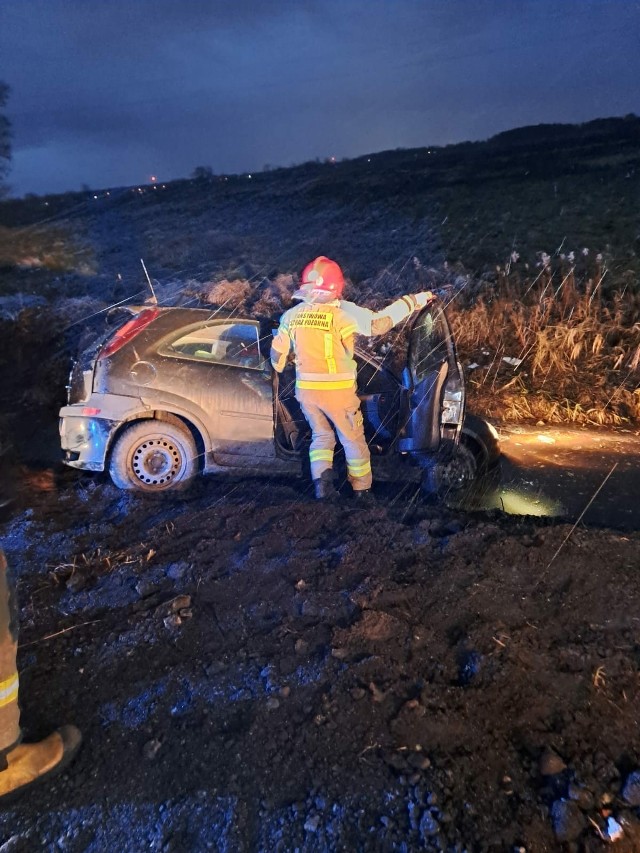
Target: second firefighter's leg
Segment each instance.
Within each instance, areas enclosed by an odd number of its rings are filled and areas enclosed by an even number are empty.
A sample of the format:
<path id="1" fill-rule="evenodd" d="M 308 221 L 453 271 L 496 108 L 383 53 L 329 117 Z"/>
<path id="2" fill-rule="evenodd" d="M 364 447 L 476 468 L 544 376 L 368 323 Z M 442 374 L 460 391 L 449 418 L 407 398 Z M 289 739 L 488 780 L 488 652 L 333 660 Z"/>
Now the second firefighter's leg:
<path id="1" fill-rule="evenodd" d="M 16 662 L 17 640 L 17 627 L 15 615 L 15 608 L 11 606 L 11 591 L 9 582 L 7 565 L 4 555 L 0 550 L 0 755 L 4 755 L 6 751 L 12 748 L 20 739 L 18 696 L 18 675 Z"/>
<path id="2" fill-rule="evenodd" d="M 311 475 L 314 485 L 316 498 L 322 498 L 331 497 L 336 494 L 333 482 L 333 459 L 336 439 L 333 427 L 320 406 L 323 396 L 334 393 L 311 390 L 298 389 L 296 395 L 302 410 L 312 430 L 312 437 L 309 452 Z"/>
<path id="3" fill-rule="evenodd" d="M 365 439 L 363 418 L 360 407 L 360 402 L 354 390 L 337 392 L 338 396 L 330 414 L 337 431 L 341 443 L 344 449 L 347 465 L 348 479 L 354 492 L 370 491 L 372 484 L 372 474 L 369 449 Z"/>
<path id="4" fill-rule="evenodd" d="M 76 753 L 81 741 L 80 732 L 73 726 L 69 725 L 61 727 L 46 738 L 34 744 L 20 743 L 18 696 L 18 675 L 16 665 L 17 627 L 17 608 L 13 597 L 15 590 L 7 575 L 7 564 L 3 553 L 0 549 L 0 773 L 0 801 L 4 802 L 32 784 L 62 769 Z"/>

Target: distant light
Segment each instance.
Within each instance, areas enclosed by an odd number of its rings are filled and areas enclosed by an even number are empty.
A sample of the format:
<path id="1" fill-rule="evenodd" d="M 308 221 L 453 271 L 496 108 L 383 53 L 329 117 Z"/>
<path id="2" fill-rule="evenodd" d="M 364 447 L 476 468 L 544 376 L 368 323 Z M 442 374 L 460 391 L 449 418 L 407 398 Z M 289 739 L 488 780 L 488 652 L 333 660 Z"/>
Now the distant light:
<path id="1" fill-rule="evenodd" d="M 155 183 L 157 181 L 157 177 L 153 175 L 152 175 L 150 179 L 152 183 Z"/>
<path id="2" fill-rule="evenodd" d="M 98 195 L 94 195 L 93 197 L 94 199 L 98 199 Z"/>
<path id="3" fill-rule="evenodd" d="M 370 164 L 371 160 L 369 157 L 367 160 L 368 164 L 369 162 Z"/>
<path id="4" fill-rule="evenodd" d="M 252 177 L 252 175 L 250 174 L 248 174 L 248 179 L 251 179 Z"/>
<path id="5" fill-rule="evenodd" d="M 107 191 L 106 194 L 108 196 L 110 196 L 110 191 Z"/>
<path id="6" fill-rule="evenodd" d="M 166 185 L 163 184 L 162 187 L 164 190 L 166 187 Z"/>
<path id="7" fill-rule="evenodd" d="M 49 202 L 44 202 L 44 206 L 49 206 Z"/>

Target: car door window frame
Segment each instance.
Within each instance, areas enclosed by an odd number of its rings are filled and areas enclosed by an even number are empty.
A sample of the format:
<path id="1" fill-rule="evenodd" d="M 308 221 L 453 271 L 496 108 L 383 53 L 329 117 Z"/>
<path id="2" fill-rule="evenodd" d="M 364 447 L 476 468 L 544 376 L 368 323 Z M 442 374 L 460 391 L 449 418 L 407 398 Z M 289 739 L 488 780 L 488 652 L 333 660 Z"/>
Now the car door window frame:
<path id="1" fill-rule="evenodd" d="M 455 367 L 455 356 L 452 350 L 451 333 L 443 313 L 440 309 L 422 311 L 412 326 L 407 363 L 415 387 L 429 374 L 438 372 L 441 365 L 446 362 L 450 368 Z M 427 335 L 423 330 L 430 319 L 433 325 L 432 331 Z"/>

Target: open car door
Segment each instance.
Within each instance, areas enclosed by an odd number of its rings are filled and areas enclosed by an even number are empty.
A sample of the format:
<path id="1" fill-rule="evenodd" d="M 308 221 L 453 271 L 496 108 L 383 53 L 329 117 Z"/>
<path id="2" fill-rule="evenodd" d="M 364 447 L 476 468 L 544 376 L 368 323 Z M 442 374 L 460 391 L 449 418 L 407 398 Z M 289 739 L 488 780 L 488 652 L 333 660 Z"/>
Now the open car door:
<path id="1" fill-rule="evenodd" d="M 440 305 L 436 304 L 426 308 L 418 314 L 413 322 L 410 334 L 406 368 L 404 372 L 403 383 L 408 391 L 408 409 L 405 415 L 405 423 L 398 442 L 398 450 L 419 455 L 437 453 L 444 443 L 450 451 L 458 444 L 464 416 L 465 398 L 464 380 L 461 367 L 457 360 L 453 338 L 444 310 Z"/>

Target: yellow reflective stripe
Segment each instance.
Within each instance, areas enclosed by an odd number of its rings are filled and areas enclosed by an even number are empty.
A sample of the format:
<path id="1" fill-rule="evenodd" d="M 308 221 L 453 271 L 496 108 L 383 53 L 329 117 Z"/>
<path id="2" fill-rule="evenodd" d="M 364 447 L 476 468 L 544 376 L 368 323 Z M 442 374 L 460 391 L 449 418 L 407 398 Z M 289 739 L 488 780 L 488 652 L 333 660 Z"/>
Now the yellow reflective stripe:
<path id="1" fill-rule="evenodd" d="M 342 329 L 340 334 L 342 339 L 343 339 L 352 335 L 356 332 L 358 328 L 357 324 L 352 324 Z"/>
<path id="2" fill-rule="evenodd" d="M 309 457 L 311 462 L 318 461 L 328 461 L 332 463 L 334 454 L 332 450 L 321 449 L 317 450 L 313 450 L 309 452 Z"/>
<path id="3" fill-rule="evenodd" d="M 356 472 L 369 471 L 371 470 L 371 462 L 354 462 L 348 461 L 347 465 L 350 471 Z"/>
<path id="4" fill-rule="evenodd" d="M 301 389 L 318 390 L 340 390 L 352 388 L 354 385 L 354 379 L 330 381 L 322 381 L 304 380 L 298 379 L 296 382 L 296 387 Z"/>
<path id="5" fill-rule="evenodd" d="M 400 299 L 405 302 L 411 313 L 416 309 L 417 305 L 416 301 L 412 295 L 405 295 Z"/>
<path id="6" fill-rule="evenodd" d="M 352 475 L 358 477 L 363 476 L 371 472 L 371 465 L 369 461 L 360 461 L 358 460 L 354 462 L 350 461 L 347 462 L 348 473 Z"/>
<path id="7" fill-rule="evenodd" d="M 324 354 L 327 364 L 327 371 L 329 374 L 333 374 L 337 373 L 333 350 L 333 338 L 332 334 L 324 334 Z"/>
<path id="8" fill-rule="evenodd" d="M 9 678 L 1 682 L 0 683 L 0 707 L 6 706 L 12 702 L 17 701 L 19 685 L 19 677 L 17 671 Z"/>

